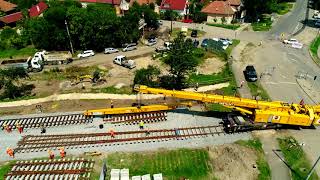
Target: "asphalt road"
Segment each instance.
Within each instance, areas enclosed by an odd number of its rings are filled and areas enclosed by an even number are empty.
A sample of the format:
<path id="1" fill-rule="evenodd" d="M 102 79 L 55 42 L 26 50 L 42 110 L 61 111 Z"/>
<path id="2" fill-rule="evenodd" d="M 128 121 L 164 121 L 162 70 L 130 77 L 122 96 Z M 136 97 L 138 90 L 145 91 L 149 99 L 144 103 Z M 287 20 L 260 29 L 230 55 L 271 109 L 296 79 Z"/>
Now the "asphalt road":
<path id="1" fill-rule="evenodd" d="M 278 36 L 282 34 L 280 33 L 284 33 L 286 35 L 297 35 L 297 33 L 299 33 L 305 28 L 305 24 L 303 23 L 306 18 L 306 13 L 308 10 L 307 5 L 308 7 L 308 0 L 296 0 L 296 2 L 294 8 L 290 14 L 282 16 L 275 24 L 271 30 L 266 34 L 271 35 L 276 35 Z"/>

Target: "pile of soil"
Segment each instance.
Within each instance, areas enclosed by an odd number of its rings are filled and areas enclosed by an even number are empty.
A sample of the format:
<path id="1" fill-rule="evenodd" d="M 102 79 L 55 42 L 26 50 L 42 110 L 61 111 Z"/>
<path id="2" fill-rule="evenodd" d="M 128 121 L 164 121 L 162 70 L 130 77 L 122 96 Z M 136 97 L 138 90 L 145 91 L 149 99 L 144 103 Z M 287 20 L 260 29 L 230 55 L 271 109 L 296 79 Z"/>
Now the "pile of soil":
<path id="1" fill-rule="evenodd" d="M 257 156 L 254 150 L 247 148 L 237 144 L 225 144 L 227 145 L 215 146 L 209 148 L 209 154 L 214 172 L 214 176 L 219 179 L 228 180 L 235 180 L 233 179 L 242 180 L 253 180 L 257 179 L 259 172 L 256 165 Z"/>

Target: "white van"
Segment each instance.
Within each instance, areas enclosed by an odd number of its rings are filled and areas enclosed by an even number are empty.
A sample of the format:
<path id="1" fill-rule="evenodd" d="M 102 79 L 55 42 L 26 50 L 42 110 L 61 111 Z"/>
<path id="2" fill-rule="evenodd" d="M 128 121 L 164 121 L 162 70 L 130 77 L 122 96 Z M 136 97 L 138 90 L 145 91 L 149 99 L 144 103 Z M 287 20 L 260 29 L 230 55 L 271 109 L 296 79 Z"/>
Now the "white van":
<path id="1" fill-rule="evenodd" d="M 130 44 L 126 44 L 122 50 L 124 52 L 134 50 L 138 49 L 137 48 L 137 44 L 136 43 L 132 43 Z"/>

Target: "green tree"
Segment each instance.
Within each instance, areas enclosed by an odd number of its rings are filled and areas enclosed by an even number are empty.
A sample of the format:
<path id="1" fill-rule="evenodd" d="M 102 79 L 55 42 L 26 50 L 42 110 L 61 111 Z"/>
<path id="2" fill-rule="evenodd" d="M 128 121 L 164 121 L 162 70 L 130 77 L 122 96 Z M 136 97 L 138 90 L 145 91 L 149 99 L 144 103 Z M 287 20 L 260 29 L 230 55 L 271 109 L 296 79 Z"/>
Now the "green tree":
<path id="1" fill-rule="evenodd" d="M 31 6 L 36 4 L 39 2 L 36 0 L 10 0 L 11 3 L 17 4 L 19 10 L 27 9 L 31 7 Z"/>
<path id="2" fill-rule="evenodd" d="M 148 68 L 143 68 L 136 71 L 135 74 L 134 80 L 134 84 L 139 84 L 148 86 L 153 87 L 157 87 L 158 85 L 158 76 L 160 75 L 160 71 L 157 67 L 148 65 L 150 66 L 146 67 Z"/>
<path id="3" fill-rule="evenodd" d="M 4 89 L 0 95 L 0 99 L 8 99 L 6 98 L 12 99 L 23 96 L 30 95 L 32 90 L 34 87 L 33 85 L 29 85 L 21 83 L 19 79 L 24 79 L 29 77 L 25 69 L 23 68 L 10 68 L 8 69 L 0 69 L 0 90 Z"/>
<path id="4" fill-rule="evenodd" d="M 185 83 L 186 75 L 195 70 L 195 68 L 199 65 L 200 61 L 200 59 L 195 56 L 194 53 L 195 48 L 192 42 L 193 41 L 186 41 L 183 35 L 183 34 L 180 33 L 177 38 L 173 40 L 172 46 L 167 54 L 167 56 L 163 58 L 164 63 L 165 63 L 170 66 L 171 80 L 171 84 L 177 89 L 182 89 L 186 85 Z"/>

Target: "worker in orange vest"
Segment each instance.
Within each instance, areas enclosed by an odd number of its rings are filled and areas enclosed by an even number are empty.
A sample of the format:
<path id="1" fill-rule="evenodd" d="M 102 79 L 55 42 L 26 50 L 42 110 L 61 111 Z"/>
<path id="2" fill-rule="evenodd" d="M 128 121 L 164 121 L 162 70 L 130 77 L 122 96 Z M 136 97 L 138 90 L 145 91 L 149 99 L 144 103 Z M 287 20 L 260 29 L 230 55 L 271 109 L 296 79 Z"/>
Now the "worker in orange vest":
<path id="1" fill-rule="evenodd" d="M 19 133 L 21 134 L 23 132 L 23 128 L 20 123 L 16 123 L 16 128 L 17 128 Z"/>
<path id="2" fill-rule="evenodd" d="M 54 155 L 55 156 L 53 151 L 49 149 L 48 151 L 49 157 L 49 159 L 52 159 L 50 160 L 54 159 Z"/>
<path id="3" fill-rule="evenodd" d="M 9 133 L 12 131 L 11 126 L 10 126 L 6 124 L 3 125 L 3 126 L 5 130 Z"/>
<path id="4" fill-rule="evenodd" d="M 66 155 L 66 151 L 65 153 L 64 147 L 59 147 L 61 148 L 57 148 L 59 149 L 61 158 L 64 158 Z"/>
<path id="5" fill-rule="evenodd" d="M 8 147 L 6 150 L 6 152 L 10 157 L 14 158 L 14 150 L 12 148 Z"/>
<path id="6" fill-rule="evenodd" d="M 111 137 L 114 138 L 115 138 L 115 131 L 112 129 L 110 129 L 109 132 Z"/>

